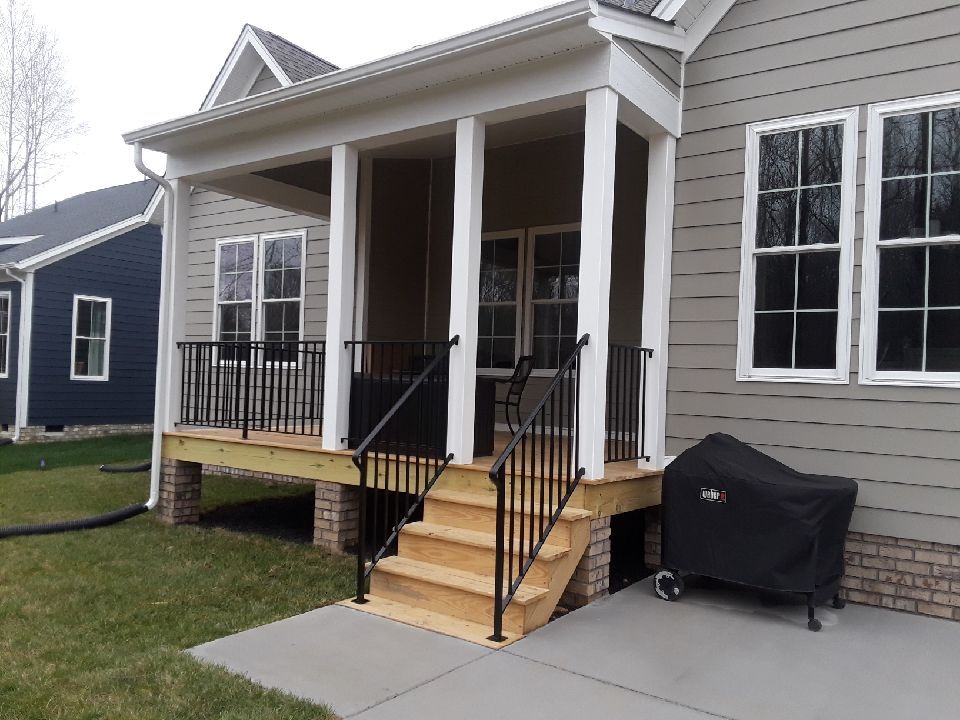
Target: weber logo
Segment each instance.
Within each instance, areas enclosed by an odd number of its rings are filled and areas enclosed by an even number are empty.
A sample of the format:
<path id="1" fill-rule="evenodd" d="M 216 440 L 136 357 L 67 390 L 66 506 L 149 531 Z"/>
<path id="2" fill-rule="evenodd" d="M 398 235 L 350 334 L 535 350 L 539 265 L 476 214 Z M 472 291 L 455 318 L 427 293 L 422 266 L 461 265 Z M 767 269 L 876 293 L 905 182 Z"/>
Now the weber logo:
<path id="1" fill-rule="evenodd" d="M 700 491 L 700 499 L 704 501 L 726 504 L 727 500 L 727 495 L 726 491 L 713 489 L 702 488 Z"/>

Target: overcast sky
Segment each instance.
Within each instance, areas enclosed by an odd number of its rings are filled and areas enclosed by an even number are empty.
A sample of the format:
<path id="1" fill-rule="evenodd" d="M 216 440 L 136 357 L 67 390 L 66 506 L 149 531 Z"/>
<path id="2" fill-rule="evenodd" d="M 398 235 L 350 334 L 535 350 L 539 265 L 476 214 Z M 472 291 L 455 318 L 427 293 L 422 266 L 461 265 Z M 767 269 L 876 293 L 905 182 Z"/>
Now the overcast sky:
<path id="1" fill-rule="evenodd" d="M 248 22 L 281 35 L 341 67 L 349 67 L 554 4 L 551 0 L 483 0 L 477 3 L 452 0 L 340 0 L 166 0 L 156 3 L 139 0 L 97 0 L 88 3 L 71 0 L 20 0 L 31 7 L 35 16 L 57 34 L 77 101 L 77 118 L 87 125 L 87 132 L 70 143 L 58 177 L 38 192 L 38 201 L 44 204 L 90 190 L 142 179 L 132 164 L 132 150 L 122 142 L 121 133 L 197 110 L 242 28 Z"/>

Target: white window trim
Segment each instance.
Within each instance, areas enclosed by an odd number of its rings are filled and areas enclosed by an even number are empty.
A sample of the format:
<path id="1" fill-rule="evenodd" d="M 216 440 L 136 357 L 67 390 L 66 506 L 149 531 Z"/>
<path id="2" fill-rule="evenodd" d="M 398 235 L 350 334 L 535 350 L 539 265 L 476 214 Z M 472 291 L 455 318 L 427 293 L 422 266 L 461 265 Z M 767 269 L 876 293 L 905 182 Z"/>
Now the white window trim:
<path id="1" fill-rule="evenodd" d="M 254 247 L 253 264 L 254 279 L 252 288 L 251 307 L 251 339 L 255 342 L 263 342 L 262 301 L 264 294 L 263 282 L 262 249 L 265 242 L 274 239 L 297 236 L 301 237 L 301 272 L 299 332 L 298 339 L 303 342 L 305 331 L 305 301 L 307 276 L 307 229 L 297 229 L 288 231 L 278 231 L 256 235 L 249 235 L 221 238 L 216 241 L 214 271 L 212 341 L 217 342 L 219 338 L 219 310 L 220 248 L 225 245 L 252 242 Z M 280 366 L 287 367 L 295 364 L 283 362 Z M 220 361 L 224 365 L 230 365 L 234 361 Z"/>
<path id="2" fill-rule="evenodd" d="M 525 318 L 524 313 L 526 284 L 525 269 L 527 254 L 527 231 L 523 228 L 518 228 L 513 230 L 482 233 L 481 243 L 502 239 L 518 239 L 517 264 L 516 318 L 515 335 L 515 348 L 514 367 L 520 356 L 525 354 Z M 514 373 L 514 368 L 487 368 L 477 366 L 477 375 L 496 377 L 509 377 Z M 484 304 L 478 301 L 478 309 Z"/>
<path id="3" fill-rule="evenodd" d="M 850 366 L 855 227 L 859 117 L 858 107 L 749 124 L 746 129 L 746 152 L 742 230 L 736 380 L 743 382 L 776 382 L 848 384 Z M 836 368 L 827 370 L 753 368 L 755 284 L 755 257 L 765 252 L 755 250 L 756 217 L 758 200 L 759 148 L 761 135 L 802 130 L 831 124 L 843 124 L 844 130 L 841 187 L 840 242 Z M 806 245 L 799 250 L 812 250 L 819 247 L 837 249 L 836 245 Z"/>
<path id="4" fill-rule="evenodd" d="M 10 351 L 12 332 L 11 334 L 12 322 L 12 314 L 13 310 L 12 295 L 11 291 L 0 291 L 0 300 L 6 300 L 8 311 L 8 323 L 6 335 L 6 341 L 5 355 L 3 365 L 3 369 L 0 373 L 0 379 L 8 379 L 10 367 Z"/>
<path id="5" fill-rule="evenodd" d="M 886 385 L 960 388 L 960 373 L 940 373 L 908 371 L 877 371 L 876 366 L 879 278 L 879 247 L 881 187 L 882 180 L 883 122 L 886 117 L 940 110 L 960 105 L 960 91 L 924 96 L 868 105 L 867 128 L 864 231 L 864 244 L 862 270 L 860 357 L 859 368 L 859 383 L 865 385 Z M 899 247 L 913 245 L 948 244 L 960 243 L 960 236 L 950 235 L 932 238 L 883 241 L 882 247 Z"/>
<path id="6" fill-rule="evenodd" d="M 109 381 L 110 356 L 111 344 L 112 302 L 111 298 L 83 295 L 74 295 L 73 302 L 73 310 L 71 324 L 70 380 L 74 381 L 105 382 Z M 88 375 L 76 375 L 75 370 L 77 331 L 77 320 L 79 301 L 86 301 L 102 303 L 106 303 L 106 314 L 103 374 L 98 376 Z"/>

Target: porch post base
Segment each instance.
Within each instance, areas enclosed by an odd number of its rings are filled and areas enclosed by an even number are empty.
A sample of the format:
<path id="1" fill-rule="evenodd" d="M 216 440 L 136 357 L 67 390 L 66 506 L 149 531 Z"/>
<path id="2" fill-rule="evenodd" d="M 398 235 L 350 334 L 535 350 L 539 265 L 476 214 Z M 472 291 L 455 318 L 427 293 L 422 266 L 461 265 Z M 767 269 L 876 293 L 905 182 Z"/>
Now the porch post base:
<path id="1" fill-rule="evenodd" d="M 162 462 L 159 495 L 157 510 L 160 521 L 171 525 L 194 524 L 199 523 L 200 515 L 202 464 L 198 463 L 164 458 Z"/>
<path id="2" fill-rule="evenodd" d="M 356 547 L 358 539 L 359 517 L 359 488 L 352 486 L 317 480 L 315 484 L 315 507 L 314 544 L 336 554 L 346 554 Z"/>

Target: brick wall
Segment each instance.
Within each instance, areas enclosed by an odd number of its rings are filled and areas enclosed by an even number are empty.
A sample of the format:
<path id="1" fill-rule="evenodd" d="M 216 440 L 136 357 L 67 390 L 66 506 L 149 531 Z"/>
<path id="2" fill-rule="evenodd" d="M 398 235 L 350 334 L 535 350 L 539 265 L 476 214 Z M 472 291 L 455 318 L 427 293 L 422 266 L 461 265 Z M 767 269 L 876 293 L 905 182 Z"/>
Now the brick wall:
<path id="1" fill-rule="evenodd" d="M 847 537 L 845 552 L 846 572 L 842 587 L 842 595 L 852 602 L 960 621 L 960 546 L 850 532 Z M 645 545 L 645 562 L 649 568 L 658 568 L 661 562 L 661 529 L 658 508 L 648 511 Z"/>
<path id="2" fill-rule="evenodd" d="M 268 482 L 302 485 L 313 485 L 315 481 L 311 479 L 301 477 L 253 471 L 223 466 L 211 465 L 203 465 L 203 473 L 206 475 L 218 475 L 252 479 Z"/>
<path id="3" fill-rule="evenodd" d="M 560 605 L 573 609 L 581 607 L 607 596 L 609 591 L 611 552 L 611 517 L 591 519 L 591 535 L 589 544 L 561 598 Z"/>
<path id="4" fill-rule="evenodd" d="M 151 433 L 153 429 L 152 424 L 112 424 L 110 425 L 75 425 L 65 426 L 63 432 L 46 432 L 44 426 L 29 426 L 21 429 L 19 442 L 24 444 L 50 442 L 100 437 L 114 435 L 141 434 Z"/>

